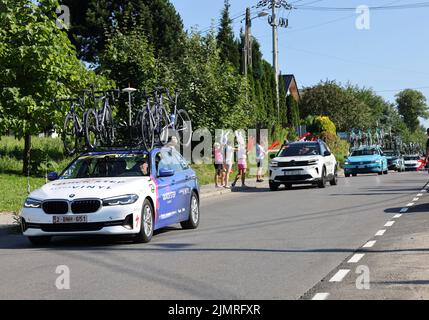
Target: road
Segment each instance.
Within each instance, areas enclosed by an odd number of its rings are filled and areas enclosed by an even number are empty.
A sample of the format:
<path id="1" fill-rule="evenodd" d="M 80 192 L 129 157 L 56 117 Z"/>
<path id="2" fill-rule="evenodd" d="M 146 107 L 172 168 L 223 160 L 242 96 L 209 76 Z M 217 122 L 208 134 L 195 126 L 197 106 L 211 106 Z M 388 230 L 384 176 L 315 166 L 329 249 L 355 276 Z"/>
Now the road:
<path id="1" fill-rule="evenodd" d="M 0 299 L 223 299 L 289 299 L 310 298 L 321 285 L 321 280 L 332 274 L 360 248 L 421 190 L 428 180 L 427 173 L 392 173 L 383 176 L 371 175 L 339 179 L 339 185 L 321 189 L 304 187 L 274 192 L 261 188 L 205 199 L 201 205 L 202 220 L 198 230 L 182 230 L 177 226 L 158 232 L 150 244 L 133 244 L 126 239 L 74 238 L 55 238 L 52 245 L 44 248 L 33 248 L 25 238 L 19 235 L 0 235 Z M 70 270 L 70 290 L 58 290 L 55 285 L 58 276 L 55 272 L 58 265 L 66 265 Z"/>

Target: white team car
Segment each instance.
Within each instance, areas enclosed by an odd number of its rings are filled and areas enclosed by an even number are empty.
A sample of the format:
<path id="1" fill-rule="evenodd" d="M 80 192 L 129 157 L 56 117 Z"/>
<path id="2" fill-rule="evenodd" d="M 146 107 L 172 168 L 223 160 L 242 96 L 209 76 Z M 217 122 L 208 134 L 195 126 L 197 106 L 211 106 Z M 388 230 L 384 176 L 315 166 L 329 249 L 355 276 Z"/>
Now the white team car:
<path id="1" fill-rule="evenodd" d="M 337 162 L 335 157 L 323 141 L 319 140 L 317 141 L 306 141 L 294 142 L 283 145 L 277 155 L 273 156 L 269 164 L 269 186 L 272 191 L 277 190 L 279 186 L 283 184 L 287 189 L 291 188 L 293 184 L 311 184 L 316 185 L 323 189 L 328 181 L 333 185 L 337 185 Z"/>
<path id="2" fill-rule="evenodd" d="M 55 173 L 48 175 L 51 181 L 29 195 L 21 211 L 21 218 L 23 233 L 33 244 L 43 244 L 49 242 L 52 236 L 77 235 L 133 235 L 136 241 L 147 242 L 151 240 L 154 230 L 178 223 L 184 228 L 197 228 L 200 216 L 199 207 L 199 187 L 196 175 L 179 153 L 172 148 L 155 148 L 149 153 L 145 151 L 107 151 L 86 153 L 77 158 L 59 175 Z"/>
<path id="3" fill-rule="evenodd" d="M 420 159 L 421 159 L 419 155 L 405 155 L 404 158 L 405 170 L 411 170 L 416 171 L 421 163 L 420 164 Z"/>

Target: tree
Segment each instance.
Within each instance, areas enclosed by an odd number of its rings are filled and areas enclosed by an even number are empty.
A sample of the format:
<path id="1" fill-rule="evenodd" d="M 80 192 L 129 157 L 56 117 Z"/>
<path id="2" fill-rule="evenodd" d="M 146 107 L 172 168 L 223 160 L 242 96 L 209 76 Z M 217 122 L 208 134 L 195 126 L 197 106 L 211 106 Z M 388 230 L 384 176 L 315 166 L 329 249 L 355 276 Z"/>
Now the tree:
<path id="1" fill-rule="evenodd" d="M 365 103 L 361 101 L 349 90 L 340 86 L 334 81 L 326 81 L 305 89 L 300 104 L 301 117 L 305 117 L 309 115 L 321 115 L 328 116 L 334 123 L 339 131 L 348 131 L 354 128 L 358 128 L 365 129 L 371 126 L 371 110 Z"/>
<path id="2" fill-rule="evenodd" d="M 407 89 L 402 91 L 396 95 L 396 101 L 399 113 L 402 117 L 405 123 L 411 132 L 415 132 L 419 126 L 419 116 L 425 119 L 429 119 L 429 114 L 428 107 L 426 103 L 426 98 L 420 91 L 409 89 Z"/>
<path id="3" fill-rule="evenodd" d="M 0 103 L 2 109 L 0 124 L 0 133 L 5 133 L 7 129 L 13 130 L 17 138 L 25 137 L 23 172 L 27 174 L 31 144 L 31 134 L 37 134 L 53 124 L 60 124 L 65 111 L 54 104 L 53 99 L 64 96 L 68 96 L 72 92 L 83 88 L 89 83 L 101 81 L 94 73 L 86 70 L 84 66 L 76 57 L 76 53 L 67 36 L 56 24 L 55 9 L 59 6 L 57 0 L 40 0 L 36 2 L 29 0 L 0 0 L 0 74 Z"/>
<path id="4" fill-rule="evenodd" d="M 298 103 L 292 95 L 288 95 L 286 99 L 288 125 L 293 128 L 297 128 L 299 126 L 300 118 L 299 112 Z"/>
<path id="5" fill-rule="evenodd" d="M 230 17 L 229 9 L 230 7 L 229 0 L 225 0 L 224 7 L 222 12 L 222 16 L 220 21 L 220 25 L 217 37 L 218 45 L 220 49 L 220 55 L 222 62 L 227 63 L 231 63 L 238 71 L 240 67 L 240 62 L 239 43 L 235 39 L 234 33 L 232 27 L 232 21 Z"/>
<path id="6" fill-rule="evenodd" d="M 144 32 L 148 41 L 154 48 L 156 57 L 163 57 L 172 60 L 178 59 L 183 53 L 183 48 L 182 44 L 185 37 L 182 20 L 172 4 L 167 0 L 135 0 L 131 1 L 115 0 L 63 0 L 63 4 L 69 6 L 71 15 L 71 27 L 69 31 L 69 37 L 78 50 L 79 57 L 86 61 L 94 63 L 98 63 L 104 49 L 108 40 L 106 34 L 113 29 L 118 30 L 125 33 L 137 24 Z"/>

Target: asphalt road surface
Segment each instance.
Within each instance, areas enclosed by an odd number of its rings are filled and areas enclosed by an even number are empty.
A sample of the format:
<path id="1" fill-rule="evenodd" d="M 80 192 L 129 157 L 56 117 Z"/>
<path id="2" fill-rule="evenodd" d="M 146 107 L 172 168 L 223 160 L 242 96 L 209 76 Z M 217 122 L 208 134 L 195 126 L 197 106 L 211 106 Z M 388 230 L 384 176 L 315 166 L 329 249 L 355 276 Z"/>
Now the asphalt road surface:
<path id="1" fill-rule="evenodd" d="M 390 219 L 419 192 L 429 179 L 427 173 L 392 173 L 388 175 L 365 175 L 348 178 L 339 178 L 339 186 L 328 186 L 324 189 L 302 187 L 274 192 L 261 188 L 205 199 L 201 205 L 201 223 L 197 230 L 181 230 L 179 226 L 166 229 L 156 233 L 150 244 L 134 244 L 127 239 L 105 238 L 54 238 L 53 243 L 47 247 L 35 248 L 21 235 L 0 235 L 0 299 L 279 299 L 299 299 L 306 295 L 365 243 Z M 66 265 L 70 271 L 70 289 L 60 290 L 55 285 L 58 277 L 57 266 Z"/>

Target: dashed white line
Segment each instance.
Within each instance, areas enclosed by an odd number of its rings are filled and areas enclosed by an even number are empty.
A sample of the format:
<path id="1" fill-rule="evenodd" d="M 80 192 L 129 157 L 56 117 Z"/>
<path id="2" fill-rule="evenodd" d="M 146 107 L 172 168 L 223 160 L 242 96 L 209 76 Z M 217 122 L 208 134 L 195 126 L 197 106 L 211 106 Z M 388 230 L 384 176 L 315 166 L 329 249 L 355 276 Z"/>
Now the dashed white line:
<path id="1" fill-rule="evenodd" d="M 425 193 L 423 192 L 428 192 L 424 189 L 419 192 Z"/>
<path id="2" fill-rule="evenodd" d="M 412 202 L 410 203 L 409 203 L 405 206 L 410 207 L 414 205 L 414 203 Z"/>
<path id="3" fill-rule="evenodd" d="M 368 241 L 364 246 L 363 244 L 363 248 L 368 248 L 373 247 L 376 242 L 375 240 L 370 240 L 372 241 Z"/>
<path id="4" fill-rule="evenodd" d="M 419 198 L 417 197 L 415 198 L 411 201 L 415 201 L 414 202 L 419 200 Z"/>
<path id="5" fill-rule="evenodd" d="M 389 221 L 383 226 L 388 227 L 392 226 L 395 222 L 396 221 Z"/>
<path id="6" fill-rule="evenodd" d="M 344 278 L 350 271 L 350 269 L 341 269 L 328 281 L 331 282 L 341 282 Z"/>
<path id="7" fill-rule="evenodd" d="M 383 234 L 387 231 L 384 229 L 380 230 L 374 235 L 376 236 L 380 236 L 385 235 Z"/>
<path id="8" fill-rule="evenodd" d="M 422 195 L 424 194 L 420 193 L 416 195 L 418 196 L 416 197 L 419 197 L 424 196 Z"/>
<path id="9" fill-rule="evenodd" d="M 400 213 L 404 213 L 408 211 L 408 208 L 402 208 L 400 211 Z"/>
<path id="10" fill-rule="evenodd" d="M 366 254 L 354 254 L 348 261 L 348 263 L 356 263 L 360 261 L 363 257 Z"/>
<path id="11" fill-rule="evenodd" d="M 313 300 L 326 300 L 330 294 L 328 293 L 317 293 L 317 295 L 316 293 L 312 299 Z"/>
<path id="12" fill-rule="evenodd" d="M 401 214 L 397 214 L 392 217 L 394 218 L 399 218 L 403 215 Z"/>

